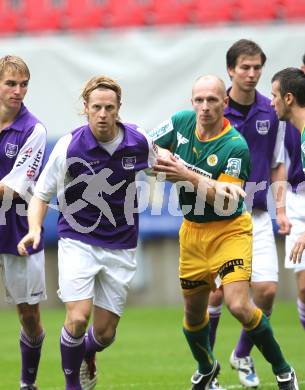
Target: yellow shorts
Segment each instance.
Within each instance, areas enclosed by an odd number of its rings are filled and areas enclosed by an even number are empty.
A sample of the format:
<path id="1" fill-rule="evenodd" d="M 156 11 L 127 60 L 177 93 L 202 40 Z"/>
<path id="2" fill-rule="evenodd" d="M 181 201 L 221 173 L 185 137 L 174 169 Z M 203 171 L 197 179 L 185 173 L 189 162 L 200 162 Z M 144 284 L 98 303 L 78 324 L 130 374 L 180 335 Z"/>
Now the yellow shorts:
<path id="1" fill-rule="evenodd" d="M 182 289 L 184 294 L 191 294 L 203 289 L 216 289 L 215 280 L 218 274 L 223 285 L 237 281 L 250 280 L 251 274 L 252 248 L 252 220 L 250 214 L 246 212 L 236 218 L 205 223 L 196 223 L 185 220 L 182 224 L 179 234 L 180 244 L 180 254 L 179 275 Z"/>

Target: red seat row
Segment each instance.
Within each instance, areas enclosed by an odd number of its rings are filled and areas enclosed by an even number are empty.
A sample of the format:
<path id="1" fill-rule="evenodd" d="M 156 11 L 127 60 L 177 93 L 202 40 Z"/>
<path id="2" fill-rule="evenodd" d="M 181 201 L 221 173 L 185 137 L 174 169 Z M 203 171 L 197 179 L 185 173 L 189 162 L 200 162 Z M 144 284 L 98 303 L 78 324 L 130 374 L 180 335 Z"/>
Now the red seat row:
<path id="1" fill-rule="evenodd" d="M 153 25 L 189 24 L 197 24 L 204 25 L 227 22 L 246 22 L 269 21 L 281 19 L 287 20 L 305 19 L 305 0 L 177 0 L 0 0 L 0 33 L 6 33 L 67 30 L 74 29 L 85 29 L 107 27 L 123 27 Z"/>

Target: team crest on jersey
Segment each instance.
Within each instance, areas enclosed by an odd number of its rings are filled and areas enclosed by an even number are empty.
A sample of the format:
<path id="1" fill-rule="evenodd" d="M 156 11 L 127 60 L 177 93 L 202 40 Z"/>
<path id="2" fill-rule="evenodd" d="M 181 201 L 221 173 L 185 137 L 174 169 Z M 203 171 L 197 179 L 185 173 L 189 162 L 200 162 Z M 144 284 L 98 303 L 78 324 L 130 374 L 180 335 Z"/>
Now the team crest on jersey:
<path id="1" fill-rule="evenodd" d="M 136 160 L 136 156 L 127 156 L 122 158 L 122 165 L 124 169 L 128 170 L 133 169 L 135 168 Z"/>
<path id="2" fill-rule="evenodd" d="M 270 121 L 268 120 L 257 120 L 256 123 L 256 128 L 258 133 L 262 135 L 264 135 L 268 134 L 270 127 Z"/>
<path id="3" fill-rule="evenodd" d="M 209 166 L 215 166 L 218 162 L 218 158 L 216 154 L 213 154 L 207 157 L 207 162 Z"/>
<path id="4" fill-rule="evenodd" d="M 12 158 L 16 156 L 18 152 L 18 145 L 13 144 L 9 143 L 6 143 L 5 149 L 5 153 L 8 158 Z"/>
<path id="5" fill-rule="evenodd" d="M 177 132 L 177 139 L 178 143 L 177 146 L 178 148 L 181 144 L 185 144 L 189 142 L 190 141 L 181 134 L 182 133 Z"/>
<path id="6" fill-rule="evenodd" d="M 229 158 L 228 160 L 227 167 L 225 173 L 228 175 L 236 177 L 239 177 L 241 170 L 241 161 L 243 161 L 239 158 Z"/>

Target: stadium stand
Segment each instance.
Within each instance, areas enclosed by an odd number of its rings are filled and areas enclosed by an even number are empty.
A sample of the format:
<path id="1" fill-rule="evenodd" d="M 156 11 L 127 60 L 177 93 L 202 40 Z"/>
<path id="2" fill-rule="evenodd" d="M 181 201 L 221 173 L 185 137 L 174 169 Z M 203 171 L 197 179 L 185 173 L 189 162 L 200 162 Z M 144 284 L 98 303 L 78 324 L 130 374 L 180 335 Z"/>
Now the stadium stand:
<path id="1" fill-rule="evenodd" d="M 19 32 L 20 28 L 20 22 L 24 4 L 22 1 L 0 0 L 0 34 L 10 34 Z"/>
<path id="2" fill-rule="evenodd" d="M 55 31 L 61 29 L 62 25 L 63 6 L 63 2 L 57 1 L 57 3 L 53 0 L 40 0 L 39 6 L 37 6 L 37 0 L 25 0 L 24 3 L 24 14 L 22 20 L 22 30 L 28 32 L 51 31 Z"/>
<path id="3" fill-rule="evenodd" d="M 236 19 L 240 22 L 259 22 L 272 21 L 277 19 L 280 6 L 279 0 L 267 0 L 269 1 L 261 0 L 256 0 L 254 6 L 254 3 L 247 0 L 237 0 Z"/>
<path id="4" fill-rule="evenodd" d="M 151 13 L 150 8 L 150 0 L 125 0 L 123 7 L 121 0 L 111 0 L 109 6 L 109 14 L 108 18 L 105 22 L 108 27 L 123 27 L 142 26 L 146 24 L 150 14 Z"/>
<path id="5" fill-rule="evenodd" d="M 108 18 L 107 14 L 111 0 L 65 0 L 65 5 L 62 24 L 64 29 L 79 30 L 93 29 L 105 27 L 105 22 Z"/>
<path id="6" fill-rule="evenodd" d="M 305 0 L 280 0 L 282 7 L 282 18 L 286 21 L 304 20 L 305 18 Z"/>
<path id="7" fill-rule="evenodd" d="M 194 1 L 194 16 L 193 21 L 198 24 L 208 25 L 222 23 L 226 23 L 234 21 L 234 18 L 236 6 L 236 0 L 208 0 L 204 1 Z"/>
<path id="8" fill-rule="evenodd" d="M 186 24 L 191 22 L 193 17 L 192 17 L 196 1 L 192 0 L 166 0 L 168 1 L 160 0 L 151 0 L 151 18 L 147 19 L 149 23 L 157 25 L 161 25 Z"/>
<path id="9" fill-rule="evenodd" d="M 305 0 L 207 0 L 203 1 L 193 0 L 125 0 L 123 4 L 122 0 L 0 0 L 0 35 L 51 31 L 52 32 L 66 30 L 86 30 L 104 28 L 121 28 L 139 26 L 188 25 L 196 25 L 209 26 L 221 23 L 240 23 L 284 21 L 289 22 L 305 20 Z"/>

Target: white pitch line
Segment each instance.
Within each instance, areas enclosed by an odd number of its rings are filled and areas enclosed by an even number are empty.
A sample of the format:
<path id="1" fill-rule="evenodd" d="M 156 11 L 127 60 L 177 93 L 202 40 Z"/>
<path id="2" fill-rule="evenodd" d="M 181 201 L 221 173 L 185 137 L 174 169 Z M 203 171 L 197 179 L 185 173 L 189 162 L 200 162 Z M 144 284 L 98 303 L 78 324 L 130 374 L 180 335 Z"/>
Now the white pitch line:
<path id="1" fill-rule="evenodd" d="M 143 383 L 129 383 L 127 384 L 119 384 L 121 385 L 112 384 L 109 389 L 131 389 L 139 386 L 143 386 Z M 259 388 L 277 388 L 277 386 L 275 382 L 271 383 L 264 383 L 260 384 Z M 146 386 L 147 385 L 155 390 L 158 390 L 158 385 L 162 389 L 164 385 L 163 383 L 156 383 L 150 382 L 152 383 L 146 383 Z M 241 385 L 227 385 L 225 388 L 228 390 L 241 389 L 246 389 Z M 58 387 L 45 387 L 44 390 L 62 390 L 62 388 Z M 99 383 L 96 387 L 97 390 L 99 389 L 103 389 L 105 385 L 101 384 L 99 386 Z M 177 389 L 179 388 L 179 384 L 172 384 L 173 388 Z M 301 385 L 305 384 L 305 381 L 298 381 L 299 385 Z"/>

